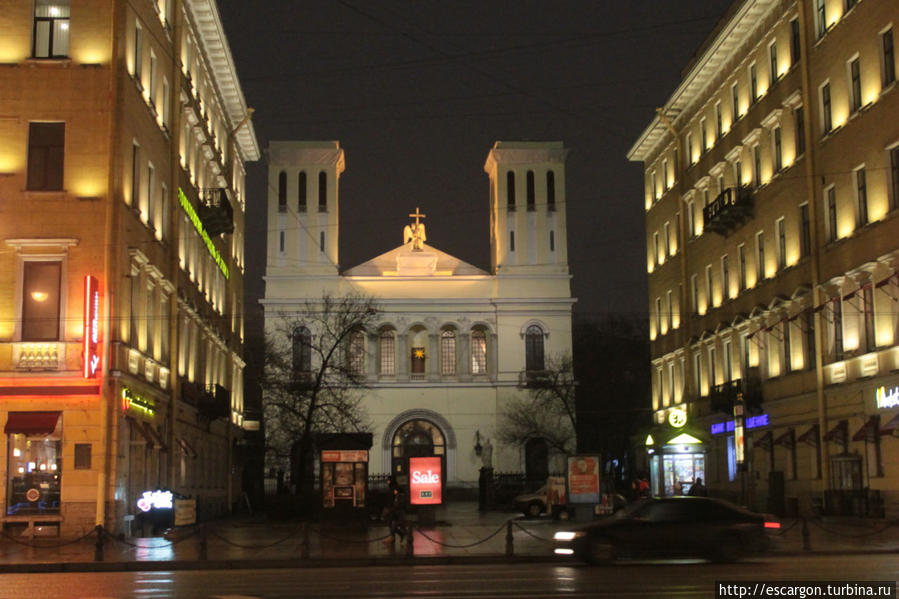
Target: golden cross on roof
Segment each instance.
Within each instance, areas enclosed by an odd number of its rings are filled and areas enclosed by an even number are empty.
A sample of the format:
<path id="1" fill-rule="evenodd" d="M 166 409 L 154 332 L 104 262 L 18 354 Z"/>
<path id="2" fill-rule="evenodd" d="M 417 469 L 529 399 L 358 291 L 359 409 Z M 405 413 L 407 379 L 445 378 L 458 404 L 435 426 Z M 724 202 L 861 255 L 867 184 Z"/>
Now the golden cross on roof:
<path id="1" fill-rule="evenodd" d="M 412 214 L 408 214 L 410 218 L 415 218 L 415 224 L 418 225 L 419 223 L 419 218 L 426 218 L 425 214 L 420 213 L 419 207 L 416 207 L 416 212 Z"/>

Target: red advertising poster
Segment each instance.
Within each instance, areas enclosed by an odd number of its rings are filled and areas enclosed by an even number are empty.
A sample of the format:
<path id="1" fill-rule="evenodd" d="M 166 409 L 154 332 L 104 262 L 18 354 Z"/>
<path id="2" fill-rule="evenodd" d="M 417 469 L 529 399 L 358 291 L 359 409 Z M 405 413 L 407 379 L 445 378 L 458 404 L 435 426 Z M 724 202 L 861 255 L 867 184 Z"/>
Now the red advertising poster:
<path id="1" fill-rule="evenodd" d="M 599 503 L 599 456 L 573 456 L 568 458 L 568 477 L 569 499 L 570 503 Z"/>
<path id="2" fill-rule="evenodd" d="M 410 503 L 414 505 L 442 504 L 442 480 L 441 457 L 414 457 L 409 459 L 410 487 Z"/>

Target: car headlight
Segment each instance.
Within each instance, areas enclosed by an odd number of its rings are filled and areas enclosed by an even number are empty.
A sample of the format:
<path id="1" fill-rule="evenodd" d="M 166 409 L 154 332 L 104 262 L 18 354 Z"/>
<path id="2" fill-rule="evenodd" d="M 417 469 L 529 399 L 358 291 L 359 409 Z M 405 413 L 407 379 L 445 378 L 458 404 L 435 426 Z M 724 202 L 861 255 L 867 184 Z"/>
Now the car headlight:
<path id="1" fill-rule="evenodd" d="M 554 534 L 554 541 L 570 541 L 582 537 L 585 533 L 581 531 L 576 532 L 570 531 L 559 531 Z"/>

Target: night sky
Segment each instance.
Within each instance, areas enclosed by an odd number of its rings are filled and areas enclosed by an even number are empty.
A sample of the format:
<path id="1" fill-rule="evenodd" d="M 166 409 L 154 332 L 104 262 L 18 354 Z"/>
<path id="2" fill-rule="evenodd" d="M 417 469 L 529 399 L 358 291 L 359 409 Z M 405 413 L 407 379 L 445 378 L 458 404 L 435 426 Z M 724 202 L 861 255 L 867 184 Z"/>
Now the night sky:
<path id="1" fill-rule="evenodd" d="M 566 168 L 569 261 L 577 316 L 597 317 L 610 313 L 647 314 L 642 168 L 624 155 L 679 82 L 682 69 L 725 12 L 730 0 L 625 1 L 423 1 L 325 0 L 318 1 L 230 0 L 218 2 L 247 103 L 256 109 L 254 124 L 262 149 L 275 140 L 338 140 L 346 154 L 346 169 L 340 180 L 340 267 L 344 270 L 401 244 L 406 215 L 418 205 L 427 216 L 428 244 L 489 270 L 488 179 L 482 165 L 495 140 L 562 140 L 570 151 Z M 248 167 L 248 309 L 264 291 L 267 166 L 264 159 Z"/>

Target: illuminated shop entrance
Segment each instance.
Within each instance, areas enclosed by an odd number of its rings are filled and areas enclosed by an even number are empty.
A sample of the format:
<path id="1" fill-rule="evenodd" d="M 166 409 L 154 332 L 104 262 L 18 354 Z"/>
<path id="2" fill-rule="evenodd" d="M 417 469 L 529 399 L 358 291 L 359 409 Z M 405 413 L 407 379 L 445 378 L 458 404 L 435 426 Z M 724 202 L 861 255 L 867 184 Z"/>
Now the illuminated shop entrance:
<path id="1" fill-rule="evenodd" d="M 706 479 L 705 467 L 706 463 L 705 447 L 700 439 L 686 433 L 681 433 L 657 449 L 654 443 L 646 445 L 650 453 L 651 483 L 651 491 L 654 496 L 671 496 L 687 494 L 696 480 L 700 477 L 705 483 Z"/>
<path id="2" fill-rule="evenodd" d="M 7 492 L 7 515 L 17 515 L 59 513 L 62 470 L 62 420 L 58 411 L 50 412 L 10 412 L 4 431 L 8 437 Z"/>
<path id="3" fill-rule="evenodd" d="M 391 450 L 392 458 L 392 473 L 397 478 L 397 483 L 404 486 L 408 485 L 408 460 L 412 457 L 440 457 L 444 471 L 446 466 L 446 447 L 444 434 L 439 427 L 430 421 L 422 419 L 415 419 L 402 424 L 396 431 L 393 437 Z"/>

